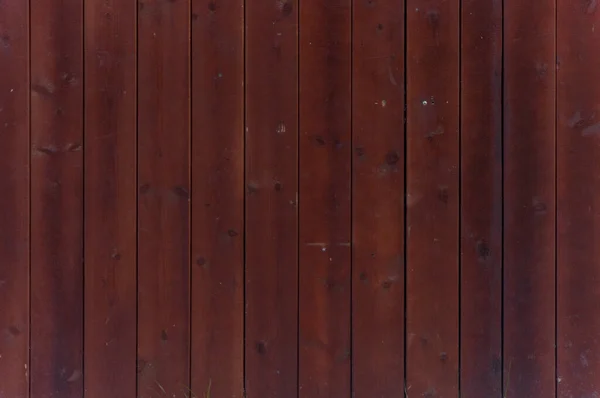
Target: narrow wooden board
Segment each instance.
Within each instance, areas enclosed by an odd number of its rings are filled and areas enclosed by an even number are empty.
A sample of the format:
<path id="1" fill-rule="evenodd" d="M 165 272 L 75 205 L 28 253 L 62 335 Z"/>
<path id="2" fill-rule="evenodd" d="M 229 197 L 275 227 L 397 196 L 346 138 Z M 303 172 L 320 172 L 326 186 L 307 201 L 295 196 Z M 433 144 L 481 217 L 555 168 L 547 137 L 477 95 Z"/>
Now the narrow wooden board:
<path id="1" fill-rule="evenodd" d="M 0 329 L 6 334 L 0 340 L 0 396 L 27 398 L 29 391 L 28 373 L 29 361 L 29 209 L 30 202 L 29 187 L 29 13 L 28 2 L 9 2 L 0 4 L 0 63 L 4 66 L 0 78 L 0 126 L 2 133 L 0 137 L 0 145 L 3 149 L 0 165 L 0 216 L 2 223 L 0 230 L 0 256 L 2 263 L 0 270 L 0 301 L 2 305 L 0 312 Z"/>
<path id="2" fill-rule="evenodd" d="M 304 2 L 300 4 L 300 118 L 299 161 L 300 176 L 299 199 L 299 301 L 299 397 L 349 397 L 351 390 L 351 231 L 351 39 L 351 2 L 347 0 L 325 0 L 317 2 Z"/>
<path id="3" fill-rule="evenodd" d="M 192 1 L 192 71 L 192 203 L 191 257 L 192 277 L 191 390 L 199 397 L 243 397 L 244 301 L 244 239 L 243 235 L 244 223 L 244 17 L 243 0 L 223 0 L 208 2 Z"/>
<path id="4" fill-rule="evenodd" d="M 32 397 L 54 397 L 75 398 L 83 396 L 83 171 L 83 3 L 78 0 L 38 0 L 31 3 L 31 63 L 31 297 L 31 354 L 30 385 Z"/>
<path id="5" fill-rule="evenodd" d="M 246 241 L 246 331 L 245 361 L 246 394 L 248 398 L 279 397 L 293 397 L 297 396 L 298 257 L 297 241 L 298 221 L 297 208 L 298 170 L 298 3 L 292 0 L 273 2 L 246 2 Z"/>
<path id="6" fill-rule="evenodd" d="M 547 0 L 531 3 L 514 0 L 505 0 L 504 5 L 504 253 L 504 396 L 508 398 L 555 396 L 555 95 L 555 0 Z"/>
<path id="7" fill-rule="evenodd" d="M 136 2 L 107 2 L 103 0 L 88 0 L 85 4 L 85 129 L 84 168 L 85 204 L 85 292 L 84 385 L 86 397 L 99 397 L 129 398 L 136 396 L 136 132 Z"/>
<path id="8" fill-rule="evenodd" d="M 149 0 L 138 2 L 138 396 L 189 394 L 190 358 L 190 263 L 189 258 L 190 202 L 189 150 L 190 132 L 189 120 L 190 114 L 189 41 L 190 5 L 188 0 L 174 1 Z"/>
<path id="9" fill-rule="evenodd" d="M 352 214 L 353 281 L 352 296 L 352 347 L 353 392 L 355 398 L 396 397 L 404 392 L 404 165 L 404 0 L 387 0 L 378 2 L 355 2 L 353 11 L 352 136 L 353 153 Z"/>
<path id="10" fill-rule="evenodd" d="M 558 300 L 557 317 L 557 397 L 591 397 L 600 394 L 600 342 L 598 338 L 600 331 L 600 320 L 598 316 L 600 293 L 600 248 L 596 237 L 600 234 L 599 224 L 600 186 L 598 178 L 600 151 L 598 137 L 600 130 L 600 84 L 594 77 L 600 68 L 599 37 L 595 29 L 600 29 L 599 10 L 596 2 L 577 2 L 558 0 L 557 5 L 557 55 L 559 62 L 557 69 L 557 251 L 557 296 Z"/>
<path id="11" fill-rule="evenodd" d="M 407 394 L 428 397 L 458 397 L 459 335 L 459 276 L 458 269 L 459 249 L 459 135 L 459 1 L 432 0 L 425 2 L 412 0 L 407 3 L 407 218 L 407 360 Z"/>
<path id="12" fill-rule="evenodd" d="M 462 2 L 461 65 L 461 310 L 460 318 L 461 326 L 460 346 L 461 358 L 461 394 L 467 397 L 500 397 L 502 393 L 502 232 L 502 0 L 487 1 L 466 0 Z"/>

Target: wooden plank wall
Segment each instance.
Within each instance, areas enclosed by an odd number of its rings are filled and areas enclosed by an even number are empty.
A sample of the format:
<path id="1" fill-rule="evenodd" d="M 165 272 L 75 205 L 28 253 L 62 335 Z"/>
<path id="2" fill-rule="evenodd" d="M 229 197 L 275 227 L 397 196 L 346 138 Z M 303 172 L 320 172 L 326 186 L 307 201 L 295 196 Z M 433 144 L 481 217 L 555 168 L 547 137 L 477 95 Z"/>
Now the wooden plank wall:
<path id="1" fill-rule="evenodd" d="M 406 28 L 406 104 L 407 110 L 406 133 L 406 265 L 406 323 L 406 375 L 407 391 L 418 396 L 458 396 L 459 388 L 459 197 L 459 64 L 460 11 L 459 1 L 434 0 L 424 3 L 414 0 L 407 0 Z"/>
<path id="2" fill-rule="evenodd" d="M 137 261 L 136 238 L 136 212 L 132 211 L 136 206 L 136 41 L 136 4 L 95 2 L 87 5 L 84 11 L 85 56 L 84 143 L 84 248 L 85 252 L 84 311 L 84 388 L 88 396 L 122 398 L 136 396 L 136 373 L 132 366 L 136 360 L 136 273 Z"/>
<path id="3" fill-rule="evenodd" d="M 461 358 L 460 379 L 461 393 L 466 397 L 500 396 L 502 392 L 502 230 L 503 223 L 502 181 L 502 47 L 502 1 L 465 0 L 462 4 L 461 23 L 461 160 L 460 175 L 461 179 L 460 228 L 461 261 L 460 296 L 460 354 Z"/>
<path id="4" fill-rule="evenodd" d="M 83 124 L 84 117 L 83 4 L 76 0 L 43 0 L 30 3 L 30 149 L 30 312 L 30 365 L 23 370 L 29 374 L 31 396 L 38 397 L 60 396 L 67 398 L 74 398 L 83 396 L 84 300 L 84 187 Z"/>
<path id="5" fill-rule="evenodd" d="M 504 380 L 506 397 L 555 396 L 556 374 L 556 340 L 555 305 L 556 249 L 555 158 L 556 148 L 555 121 L 556 29 L 555 20 L 556 12 L 554 0 L 546 0 L 530 5 L 514 0 L 509 0 L 504 3 L 504 161 L 504 250 L 504 309 L 503 318 Z"/>
<path id="6" fill-rule="evenodd" d="M 0 398 L 153 397 L 322 398 L 461 397 L 531 398 L 600 396 L 600 323 L 597 319 L 600 278 L 596 237 L 600 201 L 597 159 L 600 130 L 600 85 L 597 81 L 600 10 L 596 1 L 542 0 L 533 3 L 514 0 L 275 0 L 40 0 L 0 2 L 0 264 Z"/>
<path id="7" fill-rule="evenodd" d="M 0 4 L 0 35 L 5 51 L 0 51 L 0 62 L 4 65 L 0 80 L 0 125 L 4 131 L 0 137 L 0 145 L 7 150 L 0 158 L 0 191 L 4 193 L 0 197 L 0 216 L 3 225 L 0 229 L 0 257 L 2 261 L 0 268 L 0 299 L 3 304 L 0 313 L 0 329 L 4 331 L 4 336 L 0 341 L 0 374 L 3 375 L 0 384 L 0 396 L 19 397 L 27 397 L 29 390 L 29 371 L 30 367 L 29 352 L 30 318 L 29 272 L 30 256 L 30 150 L 30 108 L 29 39 L 30 35 L 29 8 L 27 2 L 13 2 Z"/>
<path id="8" fill-rule="evenodd" d="M 138 395 L 142 396 L 156 393 L 169 396 L 186 393 L 190 385 L 190 191 L 190 28 L 189 1 L 171 1 L 149 0 L 138 3 L 137 31 L 138 99 L 137 124 L 138 198 L 137 202 L 138 286 L 137 346 L 138 352 Z"/>
<path id="9" fill-rule="evenodd" d="M 404 389 L 404 372 L 404 333 L 405 313 L 404 283 L 405 279 L 404 219 L 405 165 L 403 161 L 405 149 L 404 109 L 405 65 L 404 41 L 405 35 L 404 0 L 377 4 L 367 2 L 353 2 L 352 69 L 352 249 L 352 357 L 353 391 L 356 397 L 383 396 L 395 396 Z"/>
<path id="10" fill-rule="evenodd" d="M 557 126 L 556 144 L 557 180 L 557 266 L 557 396 L 592 396 L 600 394 L 598 338 L 600 323 L 595 315 L 598 309 L 599 249 L 596 239 L 598 228 L 600 189 L 598 177 L 598 145 L 600 93 L 600 84 L 594 79 L 587 79 L 600 65 L 600 57 L 595 50 L 600 42 L 595 32 L 599 16 L 596 3 L 575 3 L 559 0 L 557 4 L 557 66 L 556 76 Z"/>

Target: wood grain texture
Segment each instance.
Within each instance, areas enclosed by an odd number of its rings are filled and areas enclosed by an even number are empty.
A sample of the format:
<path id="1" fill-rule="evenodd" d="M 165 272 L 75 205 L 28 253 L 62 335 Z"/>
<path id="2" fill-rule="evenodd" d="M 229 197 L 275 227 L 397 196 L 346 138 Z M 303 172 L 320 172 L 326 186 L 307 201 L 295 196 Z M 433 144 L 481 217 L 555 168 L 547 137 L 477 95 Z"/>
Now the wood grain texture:
<path id="1" fill-rule="evenodd" d="M 0 124 L 1 131 L 0 142 L 3 152 L 0 158 L 0 217 L 2 224 L 0 231 L 0 256 L 2 263 L 0 270 L 0 300 L 2 307 L 0 314 L 0 326 L 3 336 L 0 341 L 0 396 L 26 398 L 29 391 L 28 375 L 29 361 L 29 209 L 30 201 L 29 186 L 29 11 L 27 2 L 7 2 L 0 4 L 0 62 L 3 66 L 0 82 Z"/>
<path id="2" fill-rule="evenodd" d="M 504 369 L 505 397 L 510 398 L 550 397 L 555 396 L 555 154 L 555 0 L 528 3 L 506 0 L 504 14 L 504 198 Z"/>
<path id="3" fill-rule="evenodd" d="M 459 300 L 458 281 L 459 157 L 459 1 L 430 0 L 425 2 L 412 0 L 407 3 L 407 238 L 407 390 L 410 395 L 430 397 L 458 397 L 458 344 Z"/>
<path id="4" fill-rule="evenodd" d="M 138 392 L 139 397 L 148 397 L 154 395 L 181 396 L 189 391 L 190 329 L 190 263 L 189 258 L 190 202 L 189 149 L 190 133 L 189 22 L 189 1 L 138 0 Z"/>
<path id="5" fill-rule="evenodd" d="M 244 331 L 244 236 L 244 51 L 243 0 L 224 0 L 216 2 L 192 1 L 192 98 L 192 242 L 192 305 L 191 362 L 192 372 L 191 389 L 197 396 L 242 397 L 244 385 L 243 363 Z"/>
<path id="6" fill-rule="evenodd" d="M 404 0 L 387 0 L 375 3 L 355 2 L 353 11 L 352 138 L 353 148 L 352 221 L 353 247 L 352 332 L 353 391 L 356 398 L 379 397 L 396 397 L 404 391 L 404 156 Z"/>
<path id="7" fill-rule="evenodd" d="M 600 186 L 598 161 L 600 153 L 598 135 L 600 128 L 598 113 L 600 109 L 600 84 L 593 76 L 600 70 L 599 37 L 596 31 L 600 16 L 596 2 L 573 2 L 560 0 L 556 3 L 559 11 L 557 18 L 557 55 L 559 62 L 557 69 L 557 249 L 558 256 L 557 285 L 557 373 L 559 382 L 557 397 L 592 397 L 600 394 L 600 363 L 600 343 L 597 337 L 600 332 L 600 321 L 598 317 L 600 290 L 600 251 L 596 237 L 600 233 L 599 224 Z"/>
<path id="8" fill-rule="evenodd" d="M 85 2 L 85 130 L 85 174 L 84 178 L 85 200 L 85 317 L 84 362 L 86 374 L 84 381 L 86 397 L 101 397 L 128 398 L 136 395 L 136 210 L 136 3 L 132 2 L 90 0 Z"/>
<path id="9" fill-rule="evenodd" d="M 83 191 L 83 81 L 83 15 L 82 2 L 77 0 L 40 0 L 31 3 L 31 209 L 31 396 L 37 398 L 54 397 L 77 398 L 83 394 Z"/>
<path id="10" fill-rule="evenodd" d="M 292 0 L 276 2 L 251 2 L 246 4 L 246 306 L 246 344 L 245 348 L 246 394 L 248 398 L 293 397 L 297 396 L 298 370 L 297 366 L 298 290 L 298 217 L 297 213 L 298 187 L 298 3 Z"/>
<path id="11" fill-rule="evenodd" d="M 300 137 L 299 141 L 300 159 L 299 218 L 299 287 L 299 396 L 314 398 L 349 397 L 351 388 L 351 246 L 351 16 L 351 2 L 347 0 L 324 0 L 300 3 Z"/>
<path id="12" fill-rule="evenodd" d="M 467 397 L 500 397 L 502 393 L 501 379 L 502 297 L 502 1 L 497 0 L 489 1 L 466 0 L 462 2 L 461 67 L 461 310 L 460 318 L 461 324 L 460 348 L 461 352 L 461 394 Z"/>

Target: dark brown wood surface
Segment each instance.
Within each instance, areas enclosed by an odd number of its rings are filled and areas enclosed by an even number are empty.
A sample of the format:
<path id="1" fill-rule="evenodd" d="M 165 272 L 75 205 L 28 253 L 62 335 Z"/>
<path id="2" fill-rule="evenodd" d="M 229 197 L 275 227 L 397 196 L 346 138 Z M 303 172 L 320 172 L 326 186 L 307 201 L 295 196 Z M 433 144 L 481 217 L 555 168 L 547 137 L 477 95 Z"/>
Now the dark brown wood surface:
<path id="1" fill-rule="evenodd" d="M 461 366 L 460 377 L 461 395 L 468 397 L 500 397 L 502 390 L 502 345 L 502 129 L 502 2 L 498 0 L 488 1 L 466 0 L 462 2 L 461 37 L 461 221 L 461 329 L 460 344 Z"/>
<path id="2" fill-rule="evenodd" d="M 86 397 L 101 397 L 128 398 L 136 395 L 136 225 L 136 6 L 134 2 L 122 2 L 108 3 L 102 0 L 88 0 L 85 5 L 84 23 L 85 31 L 85 107 L 84 149 L 85 167 L 84 183 L 85 213 L 85 286 L 84 387 Z"/>
<path id="3" fill-rule="evenodd" d="M 32 397 L 56 397 L 75 398 L 83 395 L 83 156 L 83 37 L 82 2 L 75 0 L 40 0 L 31 3 L 31 53 L 30 57 L 31 97 L 31 334 L 30 392 Z"/>
<path id="4" fill-rule="evenodd" d="M 504 380 L 505 398 L 551 397 L 555 395 L 555 128 L 555 1 L 551 0 L 528 3 L 512 0 L 506 0 L 504 12 L 504 264 Z"/>
<path id="5" fill-rule="evenodd" d="M 351 389 L 351 188 L 351 1 L 326 0 L 319 2 L 303 2 L 300 6 L 300 74 L 299 205 L 300 226 L 299 231 L 299 396 L 303 398 L 340 397 L 349 396 Z"/>
<path id="6" fill-rule="evenodd" d="M 31 398 L 127 397 L 348 398 L 398 397 L 591 398 L 600 394 L 596 310 L 600 287 L 596 248 L 597 145 L 600 88 L 596 82 L 598 6 L 597 0 L 486 0 L 276 0 L 272 2 L 237 0 L 13 0 L 0 2 L 0 205 L 0 397 Z"/>
<path id="7" fill-rule="evenodd" d="M 244 333 L 244 107 L 244 61 L 243 0 L 228 0 L 215 3 L 192 1 L 192 25 L 191 72 L 193 76 L 191 94 L 192 107 L 191 176 L 192 180 L 191 223 L 192 324 L 191 331 L 191 390 L 196 396 L 231 397 L 243 397 Z"/>
<path id="8" fill-rule="evenodd" d="M 357 398 L 398 396 L 404 389 L 404 187 L 404 78 L 404 0 L 387 0 L 375 3 L 355 2 L 353 11 L 352 138 L 353 153 L 352 184 L 352 330 L 353 394 Z"/>
<path id="9" fill-rule="evenodd" d="M 7 332 L 0 340 L 0 396 L 28 398 L 29 386 L 28 378 L 29 356 L 29 225 L 30 218 L 29 171 L 30 142 L 29 135 L 29 10 L 27 2 L 0 2 L 0 63 L 3 69 L 0 77 L 0 128 L 2 132 L 0 136 L 0 147 L 4 149 L 0 161 L 0 217 L 2 221 L 0 231 L 0 300 L 2 304 L 0 312 L 0 329 Z"/>
<path id="10" fill-rule="evenodd" d="M 148 0 L 138 2 L 138 364 L 138 396 L 142 397 L 189 394 L 190 358 L 190 263 L 189 259 L 190 201 L 189 143 L 190 139 L 190 78 L 189 1 Z"/>
<path id="11" fill-rule="evenodd" d="M 600 189 L 598 177 L 600 153 L 598 137 L 600 130 L 600 85 L 594 77 L 600 68 L 600 55 L 598 51 L 600 40 L 596 33 L 599 13 L 596 2 L 573 2 L 558 0 L 557 5 L 559 11 L 557 21 L 557 143 L 557 268 L 557 397 L 591 397 L 600 394 L 600 357 L 598 335 L 600 331 L 600 321 L 597 315 L 600 308 L 600 247 L 596 238 L 600 230 L 598 207 L 600 203 Z"/>
<path id="12" fill-rule="evenodd" d="M 245 212 L 246 306 L 245 385 L 247 398 L 292 397 L 297 395 L 298 374 L 298 136 L 298 3 L 294 1 L 262 2 L 257 1 L 246 4 L 246 87 Z"/>
<path id="13" fill-rule="evenodd" d="M 407 298 L 406 333 L 407 393 L 411 395 L 433 397 L 458 397 L 459 343 L 459 276 L 458 269 L 459 249 L 459 135 L 459 1 L 432 0 L 424 2 L 412 0 L 407 2 L 407 168 L 406 172 Z"/>

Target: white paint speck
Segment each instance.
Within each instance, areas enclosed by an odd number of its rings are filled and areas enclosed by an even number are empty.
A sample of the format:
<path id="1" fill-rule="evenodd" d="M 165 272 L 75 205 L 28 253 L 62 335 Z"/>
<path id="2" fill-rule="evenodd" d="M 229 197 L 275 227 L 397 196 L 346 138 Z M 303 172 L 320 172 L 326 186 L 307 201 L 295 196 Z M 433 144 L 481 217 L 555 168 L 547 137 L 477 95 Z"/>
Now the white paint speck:
<path id="1" fill-rule="evenodd" d="M 423 106 L 425 106 L 429 103 L 425 100 L 423 100 L 422 103 Z"/>
<path id="2" fill-rule="evenodd" d="M 387 101 L 386 100 L 382 100 L 381 105 L 383 106 L 381 107 L 386 107 L 387 103 Z"/>
<path id="3" fill-rule="evenodd" d="M 286 127 L 284 123 L 282 122 L 280 122 L 277 127 L 276 131 L 278 134 L 282 134 L 286 132 Z"/>

